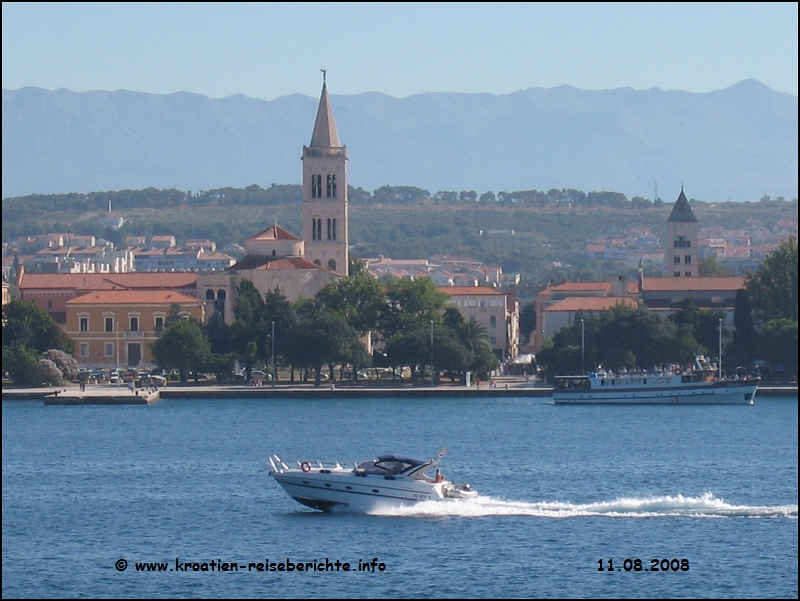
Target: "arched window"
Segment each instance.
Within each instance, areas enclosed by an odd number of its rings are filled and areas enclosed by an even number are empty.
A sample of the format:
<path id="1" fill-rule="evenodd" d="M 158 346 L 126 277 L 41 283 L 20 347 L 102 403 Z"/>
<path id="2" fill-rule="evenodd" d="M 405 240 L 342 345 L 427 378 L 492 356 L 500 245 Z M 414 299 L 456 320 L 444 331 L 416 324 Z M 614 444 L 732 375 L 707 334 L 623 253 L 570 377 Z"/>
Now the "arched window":
<path id="1" fill-rule="evenodd" d="M 315 264 L 319 266 L 321 266 L 321 261 L 318 259 L 314 261 L 314 265 Z"/>
<path id="2" fill-rule="evenodd" d="M 312 198 L 322 198 L 322 175 L 312 175 L 312 179 L 311 192 Z"/>
<path id="3" fill-rule="evenodd" d="M 337 175 L 327 175 L 327 187 L 326 185 L 327 198 L 337 198 Z"/>
<path id="4" fill-rule="evenodd" d="M 328 261 L 328 268 L 333 271 L 336 271 L 336 261 L 332 259 Z"/>
<path id="5" fill-rule="evenodd" d="M 208 289 L 205 296 L 206 298 L 206 300 L 214 300 L 214 292 L 212 289 Z"/>
<path id="6" fill-rule="evenodd" d="M 227 295 L 226 290 L 222 289 L 221 288 L 218 292 L 217 297 L 220 300 L 225 300 Z"/>

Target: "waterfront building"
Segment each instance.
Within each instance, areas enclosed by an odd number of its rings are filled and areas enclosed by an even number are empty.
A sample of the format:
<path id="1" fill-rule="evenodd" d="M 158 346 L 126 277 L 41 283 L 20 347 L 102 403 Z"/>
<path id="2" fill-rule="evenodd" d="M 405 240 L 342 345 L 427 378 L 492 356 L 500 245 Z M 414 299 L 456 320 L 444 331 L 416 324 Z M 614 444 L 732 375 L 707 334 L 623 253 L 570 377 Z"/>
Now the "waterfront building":
<path id="1" fill-rule="evenodd" d="M 177 305 L 181 318 L 190 318 L 202 323 L 205 316 L 204 302 L 199 299 L 170 290 L 100 290 L 87 293 L 66 302 L 66 333 L 75 343 L 75 357 L 81 368 L 141 368 L 154 366 L 150 346 L 158 337 L 172 308 Z"/>

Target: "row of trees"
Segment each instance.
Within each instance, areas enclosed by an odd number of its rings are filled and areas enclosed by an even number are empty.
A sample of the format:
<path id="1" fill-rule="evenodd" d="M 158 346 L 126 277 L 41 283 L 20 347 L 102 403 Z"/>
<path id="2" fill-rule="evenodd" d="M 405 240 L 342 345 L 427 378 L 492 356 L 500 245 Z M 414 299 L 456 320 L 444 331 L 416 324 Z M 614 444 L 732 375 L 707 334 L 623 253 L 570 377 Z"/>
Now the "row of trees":
<path id="1" fill-rule="evenodd" d="M 334 376 L 334 366 L 351 366 L 351 377 L 356 378 L 358 370 L 368 367 L 410 368 L 415 380 L 433 364 L 434 379 L 443 374 L 459 379 L 466 370 L 484 377 L 499 364 L 488 343 L 485 328 L 477 323 L 465 321 L 456 308 L 448 306 L 448 296 L 436 290 L 430 279 L 381 282 L 363 271 L 328 285 L 313 298 L 290 302 L 278 290 L 262 295 L 249 280 L 244 280 L 237 289 L 234 324 L 227 326 L 219 314 L 214 314 L 206 325 L 179 319 L 167 321 L 165 332 L 152 346 L 155 359 L 161 367 L 179 369 L 184 380 L 190 370 L 213 371 L 221 381 L 229 376 L 236 360 L 244 365 L 248 380 L 253 367 L 275 363 L 290 368 L 292 380 L 296 371 L 313 372 L 316 386 L 320 384 L 324 366 Z M 368 334 L 381 350 L 369 355 L 363 341 Z"/>
<path id="2" fill-rule="evenodd" d="M 719 325 L 724 316 L 721 312 L 700 309 L 687 302 L 680 311 L 665 319 L 643 308 L 629 308 L 621 305 L 599 315 L 577 315 L 572 325 L 559 331 L 537 357 L 537 362 L 544 367 L 547 375 L 578 373 L 601 365 L 609 370 L 646 368 L 671 363 L 690 363 L 696 354 L 718 356 Z M 786 376 L 796 378 L 798 362 L 798 250 L 796 238 L 791 238 L 766 257 L 758 270 L 747 275 L 745 288 L 737 292 L 734 316 L 735 333 L 722 331 L 727 341 L 723 354 L 729 367 L 752 366 L 755 359 L 764 360 L 773 367 L 782 365 Z"/>

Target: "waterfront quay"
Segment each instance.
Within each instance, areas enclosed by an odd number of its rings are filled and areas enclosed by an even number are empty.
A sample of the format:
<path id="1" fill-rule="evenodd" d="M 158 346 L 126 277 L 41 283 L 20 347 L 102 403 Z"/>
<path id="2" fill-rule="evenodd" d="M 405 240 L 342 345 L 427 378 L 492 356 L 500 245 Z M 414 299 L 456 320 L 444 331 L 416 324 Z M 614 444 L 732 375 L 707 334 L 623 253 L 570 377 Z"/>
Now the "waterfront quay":
<path id="1" fill-rule="evenodd" d="M 551 396 L 551 387 L 513 377 L 496 379 L 491 383 L 481 383 L 480 387 L 446 383 L 435 386 L 425 385 L 377 385 L 371 382 L 355 383 L 351 382 L 337 383 L 324 382 L 317 388 L 313 383 L 295 382 L 276 382 L 274 386 L 268 383 L 262 386 L 208 384 L 204 382 L 171 384 L 158 390 L 138 389 L 132 393 L 127 387 L 113 384 L 88 385 L 84 391 L 80 391 L 79 386 L 71 384 L 61 386 L 39 387 L 17 387 L 4 384 L 2 388 L 2 400 L 38 400 L 50 405 L 115 404 L 135 404 L 146 405 L 162 399 L 199 399 L 332 398 L 385 398 L 389 397 L 406 398 L 517 398 L 521 397 L 546 398 Z M 756 397 L 798 396 L 798 385 L 760 386 Z"/>

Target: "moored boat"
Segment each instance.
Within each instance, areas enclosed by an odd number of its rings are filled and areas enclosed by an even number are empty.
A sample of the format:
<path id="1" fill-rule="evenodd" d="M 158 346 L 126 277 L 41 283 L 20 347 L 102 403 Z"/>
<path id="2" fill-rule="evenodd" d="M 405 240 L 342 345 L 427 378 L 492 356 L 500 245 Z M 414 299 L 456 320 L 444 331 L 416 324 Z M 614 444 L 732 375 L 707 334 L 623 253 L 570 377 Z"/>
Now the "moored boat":
<path id="1" fill-rule="evenodd" d="M 681 373 L 596 373 L 580 376 L 557 376 L 554 381 L 553 400 L 557 404 L 753 404 L 760 378 L 747 376 L 724 379 L 713 376 L 716 369 L 698 356 L 694 369 Z"/>

